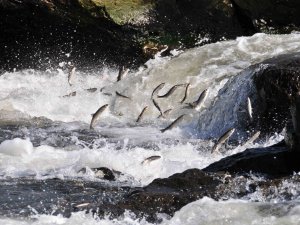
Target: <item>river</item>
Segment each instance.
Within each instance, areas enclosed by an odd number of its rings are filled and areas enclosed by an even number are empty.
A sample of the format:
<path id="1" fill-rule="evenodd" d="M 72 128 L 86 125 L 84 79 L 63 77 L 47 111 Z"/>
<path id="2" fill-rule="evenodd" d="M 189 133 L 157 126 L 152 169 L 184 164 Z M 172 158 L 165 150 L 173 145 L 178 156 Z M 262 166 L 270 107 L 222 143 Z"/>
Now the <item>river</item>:
<path id="1" fill-rule="evenodd" d="M 29 178 L 37 181 L 57 178 L 68 181 L 81 180 L 92 182 L 102 182 L 91 170 L 84 174 L 77 172 L 82 168 L 106 167 L 122 173 L 116 181 L 106 182 L 107 185 L 137 187 L 145 186 L 157 178 L 164 178 L 190 168 L 203 168 L 225 157 L 246 150 L 239 142 L 246 134 L 241 127 L 232 138 L 236 140 L 226 151 L 224 147 L 218 153 L 210 154 L 216 139 L 229 128 L 239 122 L 233 115 L 242 96 L 247 95 L 247 90 L 253 87 L 253 83 L 247 83 L 247 89 L 241 88 L 240 84 L 230 90 L 230 99 L 218 104 L 222 98 L 219 91 L 233 78 L 243 74 L 243 70 L 252 65 L 274 56 L 300 51 L 300 34 L 294 33 L 287 35 L 276 35 L 256 34 L 250 37 L 240 37 L 235 40 L 223 41 L 183 51 L 172 50 L 172 56 L 162 57 L 158 54 L 137 70 L 129 72 L 121 81 L 117 82 L 118 69 L 103 65 L 101 69 L 86 71 L 77 70 L 70 86 L 68 82 L 68 73 L 62 67 L 69 62 L 62 62 L 45 71 L 33 70 L 25 70 L 5 73 L 0 76 L 0 167 L 1 187 L 20 179 Z M 300 224 L 299 187 L 296 186 L 290 201 L 276 195 L 267 199 L 260 198 L 260 193 L 252 194 L 242 199 L 232 199 L 224 201 L 216 201 L 206 197 L 183 207 L 171 218 L 165 215 L 160 215 L 164 224 Z M 17 198 L 11 198 L 13 191 L 0 187 L 1 192 L 0 204 L 6 206 L 0 212 L 0 224 L 152 224 L 141 218 L 137 218 L 130 212 L 126 212 L 122 218 L 115 219 L 105 218 L 95 218 L 91 213 L 73 212 L 69 218 L 51 214 L 58 205 L 47 205 L 46 209 L 35 209 L 36 201 L 44 201 L 39 198 L 28 198 L 26 190 Z M 160 114 L 150 98 L 154 88 L 164 81 L 165 87 L 158 93 L 163 96 L 173 85 L 190 83 L 190 90 L 185 103 L 194 102 L 203 90 L 208 89 L 208 96 L 199 112 L 180 103 L 186 89 L 181 85 L 170 97 L 156 99 L 162 110 L 172 109 L 166 118 L 157 118 Z M 249 147 L 263 147 L 275 144 L 283 139 L 283 133 L 276 133 L 262 139 Z M 92 114 L 103 104 L 109 105 L 100 117 L 93 130 L 89 129 Z M 184 113 L 184 119 L 176 127 L 163 133 L 159 131 Z M 149 106 L 140 123 L 135 122 L 144 106 Z M 154 155 L 162 157 L 149 163 L 142 163 L 144 159 Z M 127 99 L 116 95 L 116 91 L 131 98 Z M 30 215 L 23 216 L 23 210 L 30 211 Z M 90 88 L 98 88 L 93 93 Z M 286 183 L 287 187 L 295 184 Z M 13 215 L 10 211 L 14 206 Z M 16 202 L 11 203 L 10 198 Z M 77 92 L 71 96 L 65 96 Z"/>

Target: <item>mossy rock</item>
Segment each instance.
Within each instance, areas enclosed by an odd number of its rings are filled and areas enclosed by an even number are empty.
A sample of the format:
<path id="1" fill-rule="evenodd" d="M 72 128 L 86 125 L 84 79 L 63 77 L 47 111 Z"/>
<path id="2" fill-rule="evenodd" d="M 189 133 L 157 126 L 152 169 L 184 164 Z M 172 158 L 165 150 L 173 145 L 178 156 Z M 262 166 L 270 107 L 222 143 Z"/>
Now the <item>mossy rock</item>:
<path id="1" fill-rule="evenodd" d="M 139 23 L 145 21 L 147 13 L 148 12 L 153 8 L 153 1 L 149 0 L 90 0 L 92 1 L 98 6 L 107 8 L 106 9 L 106 10 L 110 16 L 117 24 L 134 23 Z"/>

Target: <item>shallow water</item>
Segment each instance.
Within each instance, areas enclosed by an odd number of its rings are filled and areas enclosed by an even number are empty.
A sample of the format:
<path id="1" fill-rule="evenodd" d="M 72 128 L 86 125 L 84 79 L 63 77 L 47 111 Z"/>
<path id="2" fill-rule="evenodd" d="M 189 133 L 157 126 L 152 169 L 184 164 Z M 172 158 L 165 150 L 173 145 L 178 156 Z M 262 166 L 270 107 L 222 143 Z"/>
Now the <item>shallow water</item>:
<path id="1" fill-rule="evenodd" d="M 5 73 L 0 77 L 0 175 L 3 181 L 12 178 L 32 177 L 38 180 L 58 177 L 65 180 L 82 179 L 87 181 L 102 182 L 94 173 L 81 174 L 77 172 L 84 167 L 106 167 L 123 173 L 119 178 L 108 184 L 135 187 L 147 185 L 156 178 L 163 178 L 190 168 L 203 168 L 224 157 L 245 150 L 238 142 L 232 143 L 227 150 L 223 147 L 220 153 L 210 154 L 215 140 L 230 127 L 239 124 L 240 132 L 234 135 L 237 140 L 244 135 L 242 131 L 247 129 L 235 114 L 254 86 L 249 80 L 243 80 L 250 71 L 240 72 L 249 66 L 277 55 L 300 51 L 300 34 L 280 35 L 257 34 L 251 37 L 241 37 L 231 41 L 224 41 L 180 52 L 174 51 L 172 57 L 162 58 L 158 55 L 146 63 L 147 68 L 142 67 L 136 71 L 131 71 L 121 82 L 116 82 L 118 72 L 116 68 L 105 67 L 100 71 L 88 72 L 76 71 L 72 86 L 67 82 L 68 72 L 58 65 L 56 70 L 52 69 L 45 71 L 28 70 Z M 163 215 L 163 224 L 298 224 L 300 219 L 295 212 L 299 211 L 297 202 L 286 202 L 291 205 L 284 215 L 274 215 L 270 212 L 261 215 L 260 208 L 264 206 L 278 208 L 284 212 L 285 205 L 271 203 L 269 198 L 266 203 L 252 203 L 259 198 L 254 195 L 245 201 L 236 200 L 216 202 L 210 199 L 204 198 L 183 208 L 171 219 Z M 95 219 L 89 214 L 78 212 L 67 218 L 51 215 L 37 215 L 24 220 L 3 218 L 0 224 L 149 224 L 145 220 L 135 217 L 129 212 L 116 222 L 110 219 Z M 164 81 L 166 85 L 158 94 L 163 95 L 175 84 L 191 84 L 186 103 L 195 101 L 204 89 L 208 89 L 209 93 L 200 111 L 184 107 L 180 102 L 184 94 L 184 87 L 179 87 L 169 98 L 156 98 L 162 110 L 173 109 L 167 118 L 158 119 L 159 113 L 150 99 L 153 89 Z M 268 146 L 276 143 L 283 139 L 282 134 L 275 134 L 270 137 L 263 137 L 251 147 Z M 93 131 L 89 129 L 92 114 L 103 104 L 109 104 L 109 108 L 101 115 Z M 171 130 L 161 134 L 160 130 L 182 114 L 186 115 L 183 121 Z M 149 107 L 140 123 L 134 122 L 145 105 Z M 156 154 L 162 158 L 142 165 L 143 159 Z M 241 78 L 231 86 L 226 86 L 233 77 Z M 115 90 L 131 98 L 131 100 L 116 96 Z M 77 96 L 63 97 L 75 91 Z M 96 92 L 88 92 L 88 88 L 97 88 Z M 246 112 L 242 119 L 247 120 Z M 294 200 L 299 196 L 296 192 Z"/>

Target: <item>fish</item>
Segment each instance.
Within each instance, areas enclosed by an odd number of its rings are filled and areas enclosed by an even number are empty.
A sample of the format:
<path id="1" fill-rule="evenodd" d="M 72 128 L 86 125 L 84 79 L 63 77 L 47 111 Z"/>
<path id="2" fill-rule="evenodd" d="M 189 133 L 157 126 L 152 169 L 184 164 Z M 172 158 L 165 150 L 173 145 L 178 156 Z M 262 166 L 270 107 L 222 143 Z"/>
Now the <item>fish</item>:
<path id="1" fill-rule="evenodd" d="M 108 104 L 106 104 L 102 106 L 93 114 L 92 115 L 92 119 L 90 125 L 90 129 L 94 129 L 94 127 L 93 127 L 96 121 L 102 113 L 108 106 Z"/>
<path id="2" fill-rule="evenodd" d="M 77 92 L 75 91 L 73 92 L 72 92 L 66 95 L 62 96 L 63 98 L 67 97 L 71 97 L 76 96 Z"/>
<path id="3" fill-rule="evenodd" d="M 158 104 L 155 100 L 156 99 L 152 99 L 154 105 L 159 111 L 161 116 L 162 115 L 163 115 L 162 111 Z"/>
<path id="4" fill-rule="evenodd" d="M 250 120 L 251 122 L 253 119 L 252 113 L 253 114 L 251 101 L 249 97 L 247 99 L 247 109 Z"/>
<path id="5" fill-rule="evenodd" d="M 136 121 L 137 123 L 140 122 L 140 121 L 142 118 L 145 112 L 148 108 L 148 106 L 145 106 L 139 115 Z"/>
<path id="6" fill-rule="evenodd" d="M 161 156 L 155 155 L 153 156 L 151 156 L 143 160 L 141 164 L 149 163 L 153 161 L 161 158 Z"/>
<path id="7" fill-rule="evenodd" d="M 185 93 L 183 98 L 180 102 L 181 104 L 184 103 L 185 99 L 186 100 L 188 93 L 188 89 L 190 85 L 190 83 L 187 83 L 186 86 Z"/>
<path id="8" fill-rule="evenodd" d="M 69 71 L 68 78 L 68 82 L 70 86 L 74 85 L 72 83 L 73 78 L 75 75 L 75 73 L 76 67 L 71 67 L 73 68 Z"/>
<path id="9" fill-rule="evenodd" d="M 117 91 L 115 92 L 117 96 L 131 100 L 131 98 L 122 94 Z"/>
<path id="10" fill-rule="evenodd" d="M 184 114 L 180 116 L 176 119 L 169 125 L 165 128 L 160 130 L 163 134 L 164 132 L 171 129 L 175 127 L 175 125 L 182 121 L 185 115 L 186 114 Z"/>
<path id="11" fill-rule="evenodd" d="M 170 109 L 165 110 L 162 114 L 157 117 L 158 119 L 162 117 L 165 118 L 167 117 L 165 116 L 168 116 L 172 110 L 172 108 Z"/>
<path id="12" fill-rule="evenodd" d="M 128 74 L 129 70 L 127 67 L 126 70 L 124 66 L 122 66 L 119 70 L 119 72 L 117 78 L 117 82 L 121 80 L 122 78 Z"/>
<path id="13" fill-rule="evenodd" d="M 254 133 L 242 146 L 243 147 L 248 145 L 254 142 L 260 135 L 260 131 L 258 131 Z"/>
<path id="14" fill-rule="evenodd" d="M 177 84 L 175 85 L 169 89 L 169 90 L 166 94 L 162 95 L 159 95 L 156 97 L 161 98 L 165 98 L 169 97 L 172 93 L 174 93 L 175 90 L 179 87 L 184 85 L 186 84 Z"/>
<path id="15" fill-rule="evenodd" d="M 211 151 L 211 153 L 212 153 L 218 150 L 220 146 L 226 142 L 235 131 L 235 128 L 232 128 L 227 131 L 221 136 L 213 147 Z"/>
<path id="16" fill-rule="evenodd" d="M 209 90 L 208 92 L 208 89 L 205 89 L 200 95 L 197 100 L 191 103 L 186 103 L 188 106 L 189 107 L 194 109 L 198 111 L 199 111 L 208 94 Z"/>
<path id="17" fill-rule="evenodd" d="M 161 83 L 156 87 L 155 87 L 151 95 L 151 99 L 153 99 L 153 96 L 157 94 L 165 85 L 165 83 Z"/>
<path id="18" fill-rule="evenodd" d="M 83 203 L 78 205 L 74 206 L 77 208 L 85 207 L 91 204 L 92 203 Z"/>
<path id="19" fill-rule="evenodd" d="M 84 89 L 87 91 L 92 93 L 98 90 L 96 89 L 98 88 L 87 88 L 89 89 Z"/>

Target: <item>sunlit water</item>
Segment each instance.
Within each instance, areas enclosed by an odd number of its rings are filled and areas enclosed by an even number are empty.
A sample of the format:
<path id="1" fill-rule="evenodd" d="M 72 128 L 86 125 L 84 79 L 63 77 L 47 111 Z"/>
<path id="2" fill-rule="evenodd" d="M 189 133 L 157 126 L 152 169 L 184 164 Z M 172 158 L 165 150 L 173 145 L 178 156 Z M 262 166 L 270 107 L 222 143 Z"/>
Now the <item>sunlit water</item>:
<path id="1" fill-rule="evenodd" d="M 257 34 L 251 37 L 241 37 L 231 41 L 220 42 L 181 52 L 173 51 L 173 57 L 162 58 L 158 55 L 146 63 L 147 67 L 131 72 L 121 81 L 117 82 L 118 69 L 106 67 L 99 71 L 89 72 L 76 71 L 72 81 L 73 85 L 69 85 L 67 71 L 57 65 L 57 70 L 40 71 L 26 70 L 3 74 L 0 78 L 0 115 L 1 123 L 0 168 L 1 179 L 30 176 L 39 179 L 53 178 L 68 179 L 80 178 L 95 181 L 99 180 L 92 173 L 78 174 L 78 170 L 84 167 L 107 167 L 122 173 L 116 183 L 132 186 L 145 186 L 156 178 L 163 178 L 190 168 L 203 168 L 216 161 L 245 149 L 238 144 L 221 153 L 210 154 L 216 138 L 229 128 L 242 123 L 235 113 L 247 98 L 253 85 L 247 78 L 247 71 L 239 73 L 249 66 L 277 55 L 300 51 L 300 34 L 280 35 Z M 184 207 L 170 219 L 162 215 L 163 224 L 300 224 L 299 208 L 297 204 L 285 211 L 283 206 L 278 206 L 284 213 L 278 215 L 260 210 L 264 207 L 273 207 L 271 203 L 251 203 L 247 201 L 234 200 L 223 202 L 218 202 L 205 198 Z M 58 216 L 38 215 L 25 221 L 3 218 L 0 224 L 149 224 L 145 220 L 136 218 L 129 212 L 121 219 L 114 221 L 107 219 L 94 219 L 92 215 L 79 212 L 72 215 L 69 219 Z M 150 98 L 153 89 L 162 82 L 167 83 L 158 95 L 166 93 L 173 85 L 190 83 L 190 90 L 185 103 L 194 102 L 203 90 L 208 89 L 209 93 L 200 111 L 187 108 L 180 102 L 183 97 L 185 88 L 180 86 L 169 98 L 155 98 L 162 110 L 173 109 L 167 118 L 157 118 L 160 114 Z M 251 147 L 274 145 L 283 138 L 282 134 L 276 134 L 271 137 L 265 137 Z M 103 104 L 110 104 L 100 117 L 94 130 L 88 130 L 92 115 Z M 160 129 L 164 128 L 182 114 L 185 114 L 184 120 L 171 130 L 161 133 Z M 240 75 L 241 79 L 229 86 L 232 90 L 223 95 L 218 92 L 228 85 L 229 80 Z M 150 163 L 142 163 L 144 159 L 155 154 L 162 157 Z M 145 106 L 149 107 L 140 123 L 135 122 L 141 111 Z M 116 95 L 116 91 L 131 98 L 127 100 Z M 88 88 L 97 88 L 96 92 L 88 92 Z M 75 96 L 63 97 L 75 91 Z"/>

